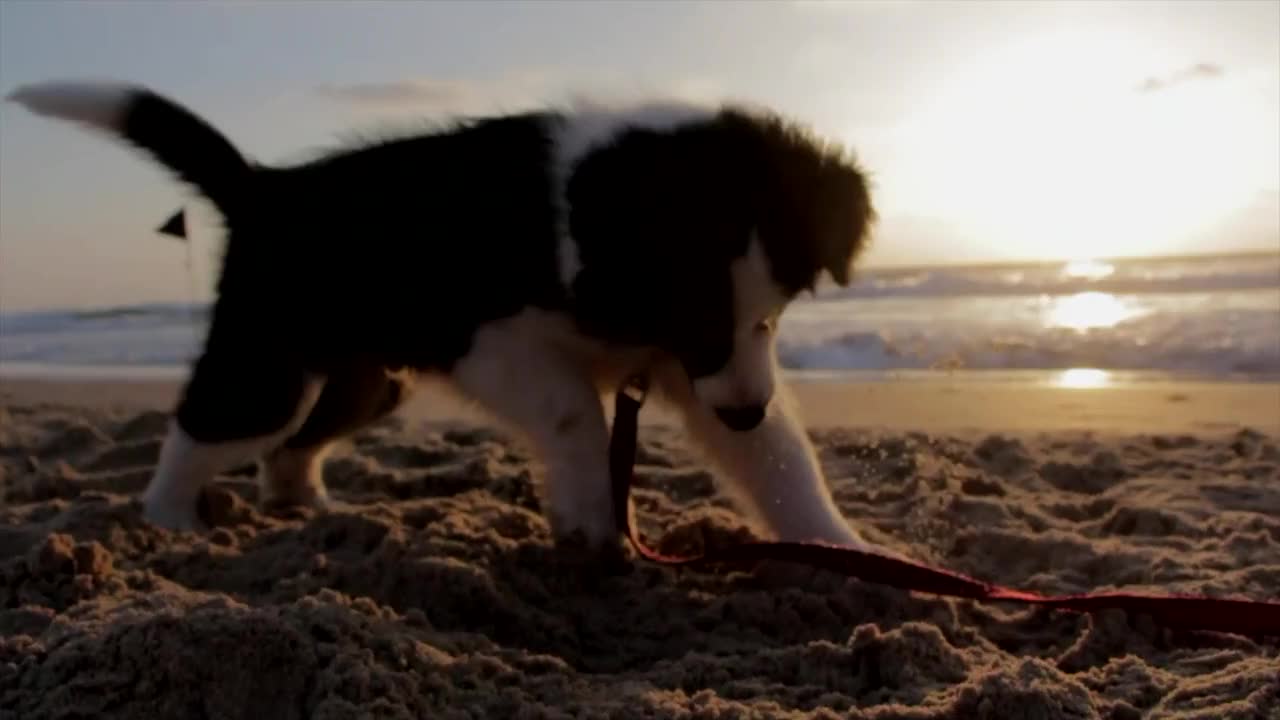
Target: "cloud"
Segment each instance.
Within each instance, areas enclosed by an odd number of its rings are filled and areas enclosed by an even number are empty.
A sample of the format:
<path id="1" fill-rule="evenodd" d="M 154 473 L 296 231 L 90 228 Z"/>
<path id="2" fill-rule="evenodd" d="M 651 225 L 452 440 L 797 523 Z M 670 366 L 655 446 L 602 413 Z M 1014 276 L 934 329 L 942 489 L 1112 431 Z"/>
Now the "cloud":
<path id="1" fill-rule="evenodd" d="M 415 113 L 458 114 L 482 113 L 501 109 L 507 110 L 540 102 L 565 80 L 562 74 L 548 70 L 525 69 L 489 78 L 426 77 L 360 82 L 322 84 L 312 89 L 316 94 L 328 100 L 360 109 L 381 111 L 403 110 Z"/>
<path id="2" fill-rule="evenodd" d="M 313 89 L 316 94 L 328 100 L 359 108 L 379 110 L 402 109 L 416 113 L 465 114 L 512 110 L 524 107 L 551 104 L 572 104 L 593 99 L 605 102 L 660 96 L 669 99 L 708 101 L 720 94 L 720 84 L 707 78 L 681 77 L 657 82 L 601 70 L 569 72 L 534 69 L 526 69 L 488 79 L 421 78 L 401 80 L 318 85 Z"/>
<path id="3" fill-rule="evenodd" d="M 370 82 L 339 84 L 324 84 L 317 87 L 316 92 L 330 99 L 354 104 L 377 105 L 398 105 L 402 104 L 425 105 L 450 105 L 464 100 L 471 90 L 466 84 L 456 81 L 425 79 L 390 82 Z"/>
<path id="4" fill-rule="evenodd" d="M 1180 84 L 1194 81 L 1214 79 L 1222 76 L 1225 72 L 1223 67 L 1216 64 L 1202 62 L 1161 77 L 1150 76 L 1137 86 L 1136 91 L 1142 93 L 1158 92 Z"/>

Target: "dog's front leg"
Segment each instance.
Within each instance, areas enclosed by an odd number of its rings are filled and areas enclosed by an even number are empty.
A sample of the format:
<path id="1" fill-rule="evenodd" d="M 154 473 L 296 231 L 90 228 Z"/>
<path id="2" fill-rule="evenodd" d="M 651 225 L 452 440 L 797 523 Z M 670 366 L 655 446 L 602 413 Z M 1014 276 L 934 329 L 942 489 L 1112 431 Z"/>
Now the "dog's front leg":
<path id="1" fill-rule="evenodd" d="M 547 390 L 559 396 L 545 398 L 548 412 L 537 422 L 543 426 L 529 431 L 546 467 L 545 479 L 548 505 L 548 518 L 557 543 L 573 547 L 581 546 L 591 552 L 618 549 L 619 530 L 614 522 L 612 491 L 608 472 L 608 431 L 599 394 L 594 387 L 580 387 L 566 383 Z"/>
<path id="2" fill-rule="evenodd" d="M 592 554 L 619 549 L 619 531 L 614 521 L 608 465 L 608 429 L 601 397 L 586 371 L 553 348 L 539 346 L 537 342 L 516 345 L 500 324 L 478 333 L 472 352 L 456 365 L 452 378 L 461 391 L 528 439 L 545 468 L 546 514 L 558 544 L 584 547 Z"/>
<path id="3" fill-rule="evenodd" d="M 794 401 L 785 385 L 779 384 L 766 416 L 760 425 L 749 431 L 735 431 L 728 428 L 686 389 L 666 393 L 681 410 L 692 439 L 706 451 L 746 510 L 760 520 L 777 539 L 788 541 L 815 541 L 867 549 L 868 545 L 849 525 L 836 507 L 809 439 L 797 414 Z"/>

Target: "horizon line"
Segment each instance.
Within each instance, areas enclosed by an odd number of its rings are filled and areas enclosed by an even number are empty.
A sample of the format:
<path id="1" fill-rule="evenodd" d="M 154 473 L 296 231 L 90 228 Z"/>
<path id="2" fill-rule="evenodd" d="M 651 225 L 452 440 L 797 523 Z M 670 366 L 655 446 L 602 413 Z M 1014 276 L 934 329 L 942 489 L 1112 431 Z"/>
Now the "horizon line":
<path id="1" fill-rule="evenodd" d="M 1043 266 L 1085 261 L 1112 263 L 1121 263 L 1138 261 L 1161 262 L 1193 261 L 1200 259 L 1240 259 L 1265 256 L 1280 257 L 1280 247 L 1275 248 L 1241 249 L 1218 252 L 1196 252 L 1161 255 L 1135 255 L 1103 257 L 1085 257 L 1027 260 L 969 261 L 946 261 L 931 263 L 876 265 L 862 268 L 861 272 L 855 269 L 854 277 L 871 272 L 899 272 L 937 268 L 956 268 L 989 269 L 1012 267 Z M 39 313 L 66 313 L 70 314 L 123 312 L 167 306 L 182 308 L 206 307 L 213 304 L 215 297 L 203 300 L 161 299 L 122 303 L 49 306 L 35 306 L 13 310 L 0 310 L 0 316 Z"/>

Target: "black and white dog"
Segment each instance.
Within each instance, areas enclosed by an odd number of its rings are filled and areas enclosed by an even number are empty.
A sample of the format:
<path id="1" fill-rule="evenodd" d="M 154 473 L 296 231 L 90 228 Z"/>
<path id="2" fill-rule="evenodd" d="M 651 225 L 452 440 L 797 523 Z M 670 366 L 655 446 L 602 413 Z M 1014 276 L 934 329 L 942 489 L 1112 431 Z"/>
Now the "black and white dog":
<path id="1" fill-rule="evenodd" d="M 145 150 L 210 200 L 226 221 L 227 239 L 208 338 L 185 386 L 144 501 L 146 517 L 155 524 L 181 529 L 198 528 L 198 493 L 217 473 L 259 459 L 266 502 L 323 504 L 322 459 L 333 442 L 395 409 L 416 380 L 440 377 L 531 441 L 544 465 L 549 520 L 556 536 L 601 548 L 617 540 L 607 467 L 608 426 L 602 398 L 635 372 L 649 372 L 656 394 L 682 415 L 689 435 L 718 466 L 741 502 L 776 538 L 864 546 L 836 509 L 794 405 L 779 381 L 774 347 L 778 316 L 796 295 L 813 290 L 824 272 L 844 286 L 875 216 L 864 174 L 845 152 L 769 112 L 735 106 L 703 108 L 678 104 L 536 112 L 466 121 L 431 132 L 344 149 L 295 167 L 270 167 L 250 162 L 216 130 L 182 107 L 139 86 L 59 81 L 22 87 L 9 97 L 34 112 L 105 130 Z"/>

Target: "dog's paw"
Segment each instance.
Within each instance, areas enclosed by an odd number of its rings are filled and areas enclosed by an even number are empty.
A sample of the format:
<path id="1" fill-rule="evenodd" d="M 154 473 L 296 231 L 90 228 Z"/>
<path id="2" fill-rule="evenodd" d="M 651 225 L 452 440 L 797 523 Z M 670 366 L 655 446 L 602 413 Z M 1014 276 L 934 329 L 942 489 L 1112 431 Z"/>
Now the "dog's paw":
<path id="1" fill-rule="evenodd" d="M 205 523 L 200 519 L 198 503 L 178 503 L 166 498 L 151 498 L 143 497 L 142 519 L 155 526 L 174 531 L 198 531 L 206 529 Z"/>
<path id="2" fill-rule="evenodd" d="M 629 573 L 632 567 L 624 546 L 616 532 L 606 539 L 591 539 L 580 530 L 555 534 L 554 541 L 558 558 L 564 563 L 606 575 L 619 575 Z"/>
<path id="3" fill-rule="evenodd" d="M 277 519 L 307 521 L 330 510 L 333 504 L 326 492 L 322 492 L 308 497 L 286 496 L 269 496 L 261 498 L 258 504 L 261 513 Z"/>
<path id="4" fill-rule="evenodd" d="M 271 512 L 294 509 L 309 509 L 317 512 L 327 510 L 330 505 L 330 499 L 326 490 L 322 487 L 305 486 L 292 488 L 290 492 L 271 492 L 272 488 L 263 487 L 259 503 L 262 510 L 266 512 Z"/>
<path id="5" fill-rule="evenodd" d="M 583 523 L 579 520 L 572 524 L 552 518 L 552 533 L 558 554 L 562 561 L 609 575 L 625 574 L 632 568 L 622 544 L 622 538 L 610 515 L 596 516 L 594 523 Z"/>
<path id="6" fill-rule="evenodd" d="M 287 451 L 281 450 L 272 455 L 260 466 L 259 487 L 259 505 L 265 511 L 296 508 L 323 510 L 328 506 L 328 495 L 322 472 L 323 467 L 321 454 L 314 451 Z"/>
<path id="7" fill-rule="evenodd" d="M 564 543 L 580 544 L 585 547 L 599 547 L 611 543 L 616 543 L 619 537 L 619 530 L 610 513 L 596 513 L 588 514 L 576 513 L 569 515 L 553 512 L 549 518 L 553 536 L 556 538 L 557 545 Z"/>

